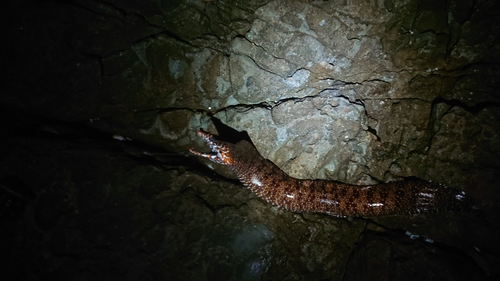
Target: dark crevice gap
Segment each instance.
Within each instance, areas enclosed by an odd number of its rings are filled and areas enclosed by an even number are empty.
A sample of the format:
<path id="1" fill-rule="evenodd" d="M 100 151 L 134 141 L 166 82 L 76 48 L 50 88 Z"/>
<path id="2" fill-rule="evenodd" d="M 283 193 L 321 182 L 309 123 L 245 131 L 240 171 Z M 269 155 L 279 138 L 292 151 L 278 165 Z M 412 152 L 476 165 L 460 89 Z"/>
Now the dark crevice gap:
<path id="1" fill-rule="evenodd" d="M 500 102 L 496 102 L 492 101 L 488 102 L 480 102 L 473 105 L 469 105 L 457 99 L 454 99 L 448 100 L 441 97 L 437 97 L 433 102 L 433 107 L 438 104 L 445 104 L 452 107 L 459 107 L 470 113 L 475 115 L 482 111 L 482 110 L 490 108 L 500 108 Z"/>
<path id="2" fill-rule="evenodd" d="M 236 143 L 242 140 L 246 140 L 252 143 L 252 142 L 247 132 L 245 131 L 240 132 L 233 128 L 224 124 L 222 121 L 217 118 L 211 115 L 211 119 L 217 130 L 219 134 L 218 139 L 232 143 Z"/>
<path id="3" fill-rule="evenodd" d="M 381 139 L 377 133 L 376 129 L 373 128 L 369 126 L 367 126 L 367 131 L 376 137 L 377 141 L 381 141 Z"/>

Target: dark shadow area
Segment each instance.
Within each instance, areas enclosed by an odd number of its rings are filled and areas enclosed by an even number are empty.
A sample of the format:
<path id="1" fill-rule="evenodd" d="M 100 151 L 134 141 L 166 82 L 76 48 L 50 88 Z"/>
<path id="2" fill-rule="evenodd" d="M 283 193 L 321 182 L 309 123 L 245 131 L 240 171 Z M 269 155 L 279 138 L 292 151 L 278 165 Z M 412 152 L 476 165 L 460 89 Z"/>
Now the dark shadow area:
<path id="1" fill-rule="evenodd" d="M 498 23 L 495 11 L 499 1 L 447 1 L 437 5 L 431 0 L 412 0 L 400 5 L 393 1 L 270 1 L 266 0 L 130 1 L 29 1 L 8 1 L 1 10 L 6 22 L 1 63 L 4 69 L 0 109 L 0 280 L 248 280 L 498 280 L 500 267 L 498 170 L 500 161 L 498 77 Z M 480 199 L 491 218 L 489 226 L 472 216 L 450 213 L 368 219 L 331 217 L 327 215 L 291 212 L 267 203 L 222 170 L 226 168 L 189 154 L 189 147 L 210 150 L 196 134 L 196 130 L 216 127 L 219 139 L 233 143 L 252 139 L 284 170 L 353 183 L 376 179 L 400 179 L 412 175 L 449 182 Z"/>

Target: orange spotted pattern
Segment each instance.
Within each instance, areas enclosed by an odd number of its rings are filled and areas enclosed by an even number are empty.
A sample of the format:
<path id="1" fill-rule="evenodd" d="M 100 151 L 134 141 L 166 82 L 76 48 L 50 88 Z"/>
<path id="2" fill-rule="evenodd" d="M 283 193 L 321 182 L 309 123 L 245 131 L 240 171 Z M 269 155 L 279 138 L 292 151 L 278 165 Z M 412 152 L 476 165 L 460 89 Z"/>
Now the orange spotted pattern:
<path id="1" fill-rule="evenodd" d="M 474 205 L 473 200 L 462 191 L 446 187 L 439 184 L 420 180 L 409 180 L 363 186 L 351 185 L 334 181 L 297 179 L 289 176 L 272 163 L 261 156 L 252 144 L 244 140 L 234 144 L 216 140 L 211 134 L 201 131 L 197 133 L 206 140 L 212 149 L 212 153 L 208 154 L 198 152 L 192 149 L 190 150 L 193 154 L 207 158 L 214 162 L 230 167 L 236 174 L 242 183 L 258 196 L 271 204 L 296 212 L 312 212 L 323 213 L 339 217 L 371 217 L 389 215 L 404 215 L 430 212 L 459 211 L 480 214 L 480 210 Z"/>

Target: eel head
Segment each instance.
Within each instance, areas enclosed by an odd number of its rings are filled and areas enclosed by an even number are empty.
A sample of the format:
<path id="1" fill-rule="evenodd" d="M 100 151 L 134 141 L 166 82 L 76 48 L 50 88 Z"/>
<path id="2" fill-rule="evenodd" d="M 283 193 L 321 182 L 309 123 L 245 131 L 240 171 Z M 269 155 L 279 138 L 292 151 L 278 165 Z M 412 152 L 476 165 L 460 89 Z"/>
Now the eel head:
<path id="1" fill-rule="evenodd" d="M 207 158 L 213 162 L 224 165 L 229 165 L 229 166 L 233 164 L 233 160 L 231 156 L 231 151 L 230 144 L 215 139 L 214 136 L 206 132 L 200 130 L 196 133 L 200 136 L 204 138 L 204 139 L 209 145 L 212 151 L 212 153 L 207 154 L 196 151 L 192 148 L 188 149 L 192 154 Z"/>

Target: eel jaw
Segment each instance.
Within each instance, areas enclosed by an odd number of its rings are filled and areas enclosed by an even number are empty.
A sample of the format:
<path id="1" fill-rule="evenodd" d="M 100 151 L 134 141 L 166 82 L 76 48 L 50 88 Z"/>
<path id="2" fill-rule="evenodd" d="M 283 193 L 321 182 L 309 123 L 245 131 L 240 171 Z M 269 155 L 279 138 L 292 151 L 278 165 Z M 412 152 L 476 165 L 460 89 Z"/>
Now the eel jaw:
<path id="1" fill-rule="evenodd" d="M 206 132 L 199 130 L 197 133 L 197 135 L 201 136 L 209 145 L 213 153 L 209 154 L 203 153 L 196 151 L 192 148 L 189 149 L 190 153 L 206 158 L 207 158 L 213 162 L 224 165 L 232 165 L 233 161 L 231 157 L 230 149 L 227 144 L 223 143 L 219 141 L 215 140 L 214 136 Z"/>

